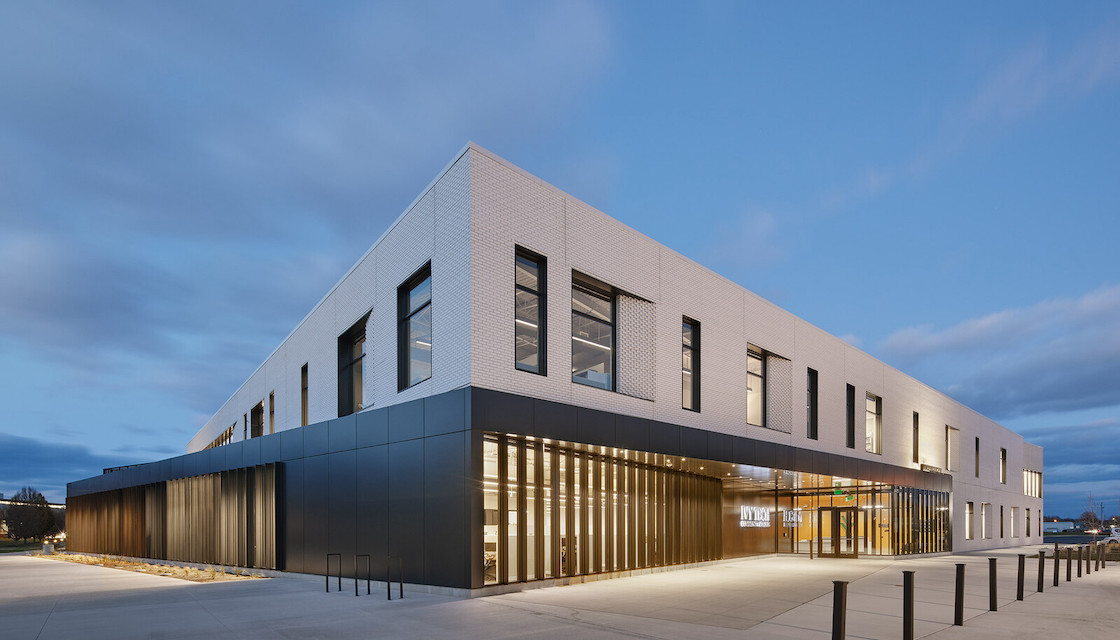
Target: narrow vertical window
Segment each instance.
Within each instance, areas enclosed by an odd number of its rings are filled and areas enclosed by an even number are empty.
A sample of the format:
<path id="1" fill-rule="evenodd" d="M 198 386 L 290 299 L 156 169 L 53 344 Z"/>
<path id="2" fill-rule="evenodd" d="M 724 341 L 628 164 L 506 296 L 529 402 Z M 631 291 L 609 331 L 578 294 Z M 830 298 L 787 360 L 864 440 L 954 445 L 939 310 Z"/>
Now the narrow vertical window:
<path id="1" fill-rule="evenodd" d="M 990 516 L 989 509 L 990 503 L 981 503 L 980 519 L 981 525 L 981 539 L 987 539 L 991 537 L 991 528 L 988 520 Z"/>
<path id="2" fill-rule="evenodd" d="M 365 353 L 364 348 L 366 337 L 366 326 L 370 313 L 367 313 L 338 338 L 338 418 L 358 412 L 364 408 L 363 390 Z"/>
<path id="3" fill-rule="evenodd" d="M 957 471 L 959 467 L 959 430 L 954 428 L 949 425 L 945 425 L 945 469 L 948 471 Z"/>
<path id="4" fill-rule="evenodd" d="M 431 266 L 429 262 L 398 287 L 398 390 L 402 391 L 430 378 L 432 374 L 432 321 Z"/>
<path id="5" fill-rule="evenodd" d="M 870 393 L 866 394 L 865 416 L 866 420 L 865 450 L 870 453 L 881 454 L 881 433 L 882 401 L 880 397 Z"/>
<path id="6" fill-rule="evenodd" d="M 1007 450 L 1001 447 L 1000 452 L 999 470 L 1000 484 L 1007 484 Z"/>
<path id="7" fill-rule="evenodd" d="M 854 449 L 856 440 L 855 417 L 855 387 L 849 383 L 846 387 L 846 447 Z"/>
<path id="8" fill-rule="evenodd" d="M 1031 509 L 1026 507 L 1025 512 L 1025 522 L 1026 526 L 1025 529 L 1025 533 L 1027 537 L 1031 537 Z"/>
<path id="9" fill-rule="evenodd" d="M 765 378 L 766 374 L 764 357 L 761 351 L 750 349 L 747 356 L 747 423 L 751 425 L 765 427 Z"/>
<path id="10" fill-rule="evenodd" d="M 572 381 L 578 383 L 613 391 L 615 387 L 615 297 L 613 291 L 577 274 L 573 274 L 572 301 Z"/>
<path id="11" fill-rule="evenodd" d="M 248 426 L 249 424 L 248 417 L 247 413 L 243 415 L 243 440 L 249 440 L 249 430 Z"/>
<path id="12" fill-rule="evenodd" d="M 275 434 L 275 392 L 270 392 L 269 397 L 269 434 Z"/>
<path id="13" fill-rule="evenodd" d="M 814 369 L 808 367 L 806 379 L 806 434 L 809 439 L 818 439 L 818 372 Z"/>
<path id="14" fill-rule="evenodd" d="M 920 462 L 919 449 L 920 438 L 919 417 L 919 412 L 913 412 L 912 437 L 912 459 L 913 463 L 917 464 Z"/>
<path id="15" fill-rule="evenodd" d="M 974 474 L 977 479 L 980 477 L 980 441 L 979 437 L 975 437 Z"/>
<path id="16" fill-rule="evenodd" d="M 301 368 L 301 426 L 305 426 L 309 424 L 309 412 L 308 408 L 309 394 L 309 386 L 308 365 L 306 362 Z"/>
<path id="17" fill-rule="evenodd" d="M 973 540 L 975 536 L 974 513 L 974 502 L 966 502 L 966 506 L 965 515 L 966 523 L 965 540 Z"/>
<path id="18" fill-rule="evenodd" d="M 546 331 L 546 263 L 545 258 L 522 248 L 517 247 L 515 257 L 515 367 L 520 370 L 543 375 L 547 374 L 545 361 Z"/>
<path id="19" fill-rule="evenodd" d="M 684 317 L 682 321 L 682 408 L 694 411 L 700 411 L 700 322 Z"/>
<path id="20" fill-rule="evenodd" d="M 250 430 L 249 434 L 250 438 L 255 438 L 263 436 L 264 412 L 264 405 L 263 401 L 252 407 L 250 414 Z"/>
<path id="21" fill-rule="evenodd" d="M 1004 505 L 1000 505 L 999 510 L 999 530 L 1001 539 L 1005 537 L 1004 535 L 1005 531 L 1004 526 Z"/>

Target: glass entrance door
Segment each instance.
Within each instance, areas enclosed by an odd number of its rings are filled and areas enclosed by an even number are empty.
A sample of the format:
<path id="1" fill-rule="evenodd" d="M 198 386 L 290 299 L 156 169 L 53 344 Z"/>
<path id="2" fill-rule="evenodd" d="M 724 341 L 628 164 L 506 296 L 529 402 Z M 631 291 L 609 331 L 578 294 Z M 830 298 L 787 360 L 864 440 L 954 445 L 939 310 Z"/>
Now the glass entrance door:
<path id="1" fill-rule="evenodd" d="M 818 554 L 823 557 L 847 557 L 854 558 L 858 556 L 858 509 L 853 507 L 818 507 Z"/>

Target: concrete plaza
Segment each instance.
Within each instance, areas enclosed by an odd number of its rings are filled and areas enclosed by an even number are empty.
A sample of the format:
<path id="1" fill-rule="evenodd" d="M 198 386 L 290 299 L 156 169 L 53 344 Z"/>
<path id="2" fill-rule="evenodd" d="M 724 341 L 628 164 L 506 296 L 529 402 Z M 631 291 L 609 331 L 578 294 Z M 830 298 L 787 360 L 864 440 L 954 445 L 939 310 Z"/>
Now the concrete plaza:
<path id="1" fill-rule="evenodd" d="M 1035 553 L 1037 547 L 974 554 L 902 560 L 863 559 L 847 560 L 770 557 L 720 563 L 697 568 L 472 599 L 406 591 L 404 600 L 386 601 L 383 585 L 371 595 L 354 596 L 353 581 L 344 579 L 342 592 L 324 593 L 322 578 L 289 576 L 273 579 L 206 584 L 26 556 L 0 556 L 0 637 L 9 640 L 61 638 L 565 638 L 830 638 L 833 580 L 849 580 L 847 638 L 902 638 L 902 570 L 916 571 L 916 638 L 1103 638 L 1120 625 L 1120 565 L 1065 582 L 1065 562 L 1061 562 L 1060 587 L 1052 587 L 1052 561 L 1047 563 L 1044 593 L 1036 593 L 1037 560 L 1028 559 L 1025 601 L 1015 602 L 1017 552 Z M 966 563 L 965 626 L 952 627 L 954 570 L 956 562 Z M 988 557 L 998 557 L 998 612 L 988 612 Z"/>

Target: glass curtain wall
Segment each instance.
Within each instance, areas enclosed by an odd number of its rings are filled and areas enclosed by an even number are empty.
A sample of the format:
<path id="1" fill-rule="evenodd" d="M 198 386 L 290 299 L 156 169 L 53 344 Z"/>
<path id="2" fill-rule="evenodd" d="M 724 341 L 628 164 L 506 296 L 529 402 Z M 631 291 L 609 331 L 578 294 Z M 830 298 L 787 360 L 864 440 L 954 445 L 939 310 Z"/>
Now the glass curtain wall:
<path id="1" fill-rule="evenodd" d="M 673 469 L 674 459 L 665 456 L 601 447 L 580 448 L 526 437 L 486 435 L 483 444 L 483 564 L 485 585 L 603 573 L 722 558 L 720 510 L 720 479 Z"/>

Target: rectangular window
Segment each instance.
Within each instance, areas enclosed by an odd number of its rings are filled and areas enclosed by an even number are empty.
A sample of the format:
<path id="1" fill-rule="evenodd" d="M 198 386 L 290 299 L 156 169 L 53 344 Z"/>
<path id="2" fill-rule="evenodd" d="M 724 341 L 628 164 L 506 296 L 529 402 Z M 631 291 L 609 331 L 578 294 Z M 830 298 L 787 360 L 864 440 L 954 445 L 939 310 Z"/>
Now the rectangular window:
<path id="1" fill-rule="evenodd" d="M 364 355 L 364 345 L 366 338 L 366 325 L 371 313 L 367 313 L 337 339 L 338 353 L 338 418 L 363 410 Z"/>
<path id="2" fill-rule="evenodd" d="M 269 434 L 275 434 L 275 391 L 269 393 Z"/>
<path id="3" fill-rule="evenodd" d="M 1023 469 L 1023 476 L 1024 494 L 1031 497 L 1042 498 L 1042 473 L 1025 469 Z"/>
<path id="4" fill-rule="evenodd" d="M 301 426 L 305 426 L 309 424 L 308 397 L 309 388 L 308 365 L 306 362 L 301 368 Z"/>
<path id="5" fill-rule="evenodd" d="M 1025 533 L 1027 537 L 1031 537 L 1031 512 L 1030 508 L 1025 508 L 1025 521 L 1026 525 L 1025 529 Z"/>
<path id="6" fill-rule="evenodd" d="M 264 411 L 263 401 L 252 408 L 250 414 L 250 425 L 249 438 L 255 438 L 263 436 Z"/>
<path id="7" fill-rule="evenodd" d="M 520 370 L 542 375 L 546 375 L 545 347 L 547 343 L 546 330 L 546 261 L 544 257 L 517 246 L 515 257 L 515 367 Z"/>
<path id="8" fill-rule="evenodd" d="M 572 301 L 572 378 L 574 382 L 613 391 L 615 387 L 614 363 L 615 345 L 615 296 L 612 289 L 573 272 Z"/>
<path id="9" fill-rule="evenodd" d="M 699 412 L 700 408 L 700 323 L 683 316 L 682 321 L 682 408 Z"/>
<path id="10" fill-rule="evenodd" d="M 1001 539 L 1005 537 L 1004 520 L 1004 515 L 1005 511 L 1004 509 L 1004 505 L 1000 505 L 999 510 L 999 530 Z"/>
<path id="11" fill-rule="evenodd" d="M 749 349 L 747 359 L 747 423 L 756 426 L 765 427 L 766 386 L 765 382 L 766 374 L 765 360 L 761 351 Z"/>
<path id="12" fill-rule="evenodd" d="M 920 427 L 919 412 L 913 412 L 912 437 L 912 453 L 913 451 L 912 461 L 916 464 L 920 462 L 919 450 L 920 436 Z"/>
<path id="13" fill-rule="evenodd" d="M 432 374 L 432 322 L 431 263 L 429 262 L 398 287 L 398 390 L 402 391 L 430 378 Z"/>
<path id="14" fill-rule="evenodd" d="M 846 448 L 855 449 L 856 434 L 855 425 L 855 386 L 848 384 L 846 387 Z"/>
<path id="15" fill-rule="evenodd" d="M 243 440 L 249 440 L 249 428 L 248 413 L 243 414 Z"/>
<path id="16" fill-rule="evenodd" d="M 1011 506 L 1010 531 L 1010 537 L 1017 537 L 1019 528 L 1018 523 L 1020 516 L 1020 507 Z"/>
<path id="17" fill-rule="evenodd" d="M 965 517 L 965 524 L 966 528 L 965 535 L 965 540 L 970 540 L 974 539 L 975 528 L 974 525 L 974 502 L 966 502 Z"/>
<path id="18" fill-rule="evenodd" d="M 1000 452 L 999 470 L 1000 484 L 1007 484 L 1007 450 L 1001 447 Z"/>
<path id="19" fill-rule="evenodd" d="M 977 479 L 980 477 L 980 441 L 979 437 L 975 437 L 974 474 Z"/>
<path id="20" fill-rule="evenodd" d="M 806 385 L 806 430 L 807 438 L 817 440 L 818 436 L 818 372 L 811 368 L 807 368 Z"/>
<path id="21" fill-rule="evenodd" d="M 989 521 L 990 515 L 990 503 L 981 503 L 980 522 L 981 520 L 981 538 L 988 539 L 991 537 L 991 527 Z"/>
<path id="22" fill-rule="evenodd" d="M 865 410 L 866 426 L 865 447 L 867 452 L 881 455 L 882 399 L 874 394 L 866 393 L 866 406 Z"/>
<path id="23" fill-rule="evenodd" d="M 954 471 L 958 470 L 959 464 L 959 430 L 947 425 L 945 427 L 945 467 L 947 471 Z"/>

